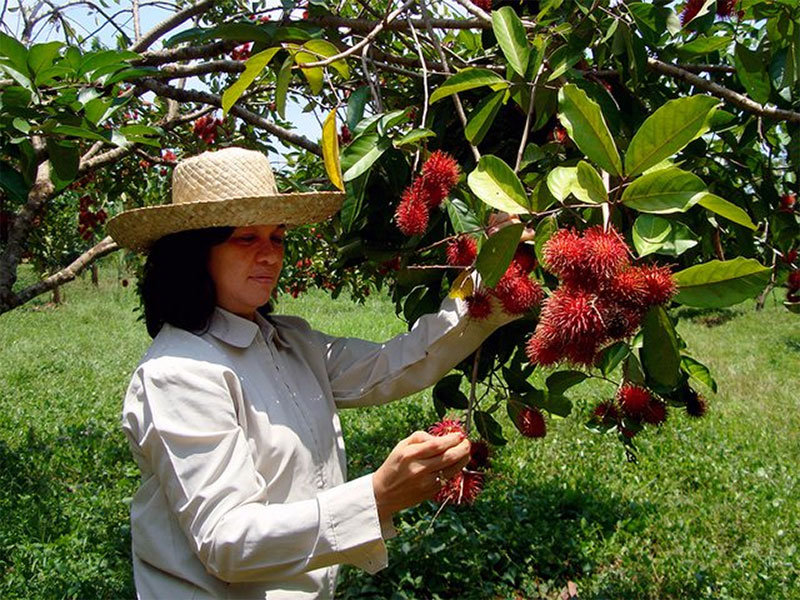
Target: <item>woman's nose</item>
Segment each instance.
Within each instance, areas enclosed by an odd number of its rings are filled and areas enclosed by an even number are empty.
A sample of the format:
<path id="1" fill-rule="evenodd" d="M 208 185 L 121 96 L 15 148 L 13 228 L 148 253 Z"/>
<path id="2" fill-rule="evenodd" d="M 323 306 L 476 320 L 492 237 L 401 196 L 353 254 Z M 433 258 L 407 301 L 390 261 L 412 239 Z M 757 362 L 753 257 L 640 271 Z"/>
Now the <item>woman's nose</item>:
<path id="1" fill-rule="evenodd" d="M 275 263 L 280 261 L 282 256 L 282 247 L 278 244 L 270 240 L 266 240 L 260 247 L 256 258 L 261 262 L 270 263 Z"/>

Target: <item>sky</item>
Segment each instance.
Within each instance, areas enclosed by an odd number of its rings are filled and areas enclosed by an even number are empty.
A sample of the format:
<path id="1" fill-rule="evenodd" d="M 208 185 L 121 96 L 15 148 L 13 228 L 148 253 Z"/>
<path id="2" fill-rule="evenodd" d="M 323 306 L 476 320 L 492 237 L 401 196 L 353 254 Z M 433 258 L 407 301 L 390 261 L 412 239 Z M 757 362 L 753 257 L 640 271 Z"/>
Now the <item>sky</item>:
<path id="1" fill-rule="evenodd" d="M 108 47 L 115 47 L 118 31 L 109 25 L 97 31 L 106 19 L 84 6 L 71 6 L 65 13 L 71 26 L 77 34 L 85 36 L 95 32 L 102 44 Z M 290 97 L 287 106 L 287 119 L 295 124 L 297 132 L 314 141 L 318 141 L 321 136 L 321 128 L 316 118 L 311 114 L 302 112 L 303 107 Z M 142 35 L 174 13 L 174 9 L 161 8 L 156 1 L 140 0 L 140 28 Z M 19 39 L 23 28 L 18 8 L 21 3 L 28 11 L 36 2 L 18 0 L 7 2 L 7 8 L 2 17 L 2 30 Z M 64 40 L 63 31 L 50 23 L 34 29 L 34 43 L 40 43 L 52 40 Z M 129 14 L 124 17 L 115 19 L 132 40 L 134 36 L 134 24 Z M 107 2 L 106 14 L 112 15 L 121 10 L 130 8 L 131 2 Z M 202 82 L 195 78 L 186 83 L 188 88 L 207 89 Z M 166 37 L 195 26 L 191 20 L 171 32 Z M 51 3 L 56 6 L 62 6 L 73 3 L 67 0 L 58 0 Z M 271 159 L 275 165 L 284 162 L 280 155 L 272 155 Z M 281 3 L 277 0 L 270 0 L 266 5 L 278 8 Z M 276 149 L 285 151 L 288 147 L 275 143 Z M 161 43 L 157 43 L 150 49 L 158 49 Z"/>

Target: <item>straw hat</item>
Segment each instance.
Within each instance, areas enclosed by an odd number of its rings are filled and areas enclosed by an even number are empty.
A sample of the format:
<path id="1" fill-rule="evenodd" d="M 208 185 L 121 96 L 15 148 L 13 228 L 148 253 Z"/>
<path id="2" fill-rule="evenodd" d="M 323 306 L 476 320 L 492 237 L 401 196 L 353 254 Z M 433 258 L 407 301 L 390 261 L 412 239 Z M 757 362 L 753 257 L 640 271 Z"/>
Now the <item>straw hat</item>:
<path id="1" fill-rule="evenodd" d="M 345 193 L 336 192 L 278 193 L 268 158 L 261 152 L 235 147 L 212 151 L 180 161 L 174 170 L 172 180 L 172 203 L 124 211 L 110 220 L 107 227 L 109 234 L 121 246 L 144 252 L 158 239 L 169 234 L 187 230 L 224 226 L 243 226 L 263 224 L 297 225 L 316 222 L 328 218 L 340 208 Z"/>

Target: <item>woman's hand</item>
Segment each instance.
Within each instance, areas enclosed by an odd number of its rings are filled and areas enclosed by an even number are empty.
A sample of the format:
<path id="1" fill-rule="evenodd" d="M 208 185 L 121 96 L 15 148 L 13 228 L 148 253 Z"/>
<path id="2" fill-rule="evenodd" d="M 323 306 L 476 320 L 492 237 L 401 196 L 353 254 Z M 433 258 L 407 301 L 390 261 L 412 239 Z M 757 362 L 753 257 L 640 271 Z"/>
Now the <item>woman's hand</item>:
<path id="1" fill-rule="evenodd" d="M 418 431 L 397 444 L 384 462 L 373 475 L 373 487 L 379 515 L 382 520 L 405 508 L 416 505 L 424 500 L 433 498 L 440 489 L 443 482 L 457 474 L 468 463 L 470 454 L 470 442 L 461 433 L 453 433 L 440 437 L 436 437 L 422 431 Z"/>
<path id="2" fill-rule="evenodd" d="M 495 234 L 504 227 L 521 222 L 518 215 L 498 211 L 489 215 L 489 226 L 487 230 L 487 235 L 491 236 Z M 530 241 L 534 239 L 534 229 L 526 227 L 522 232 L 520 240 L 522 242 Z"/>

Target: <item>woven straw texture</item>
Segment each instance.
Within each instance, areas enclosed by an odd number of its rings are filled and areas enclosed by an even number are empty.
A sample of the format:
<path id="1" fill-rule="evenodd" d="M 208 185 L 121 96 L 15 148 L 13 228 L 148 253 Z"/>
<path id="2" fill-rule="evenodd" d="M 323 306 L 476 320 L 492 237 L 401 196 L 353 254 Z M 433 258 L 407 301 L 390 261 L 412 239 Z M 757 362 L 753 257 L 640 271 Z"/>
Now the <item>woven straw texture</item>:
<path id="1" fill-rule="evenodd" d="M 109 221 L 108 232 L 120 246 L 144 252 L 157 240 L 165 235 L 187 230 L 221 226 L 242 226 L 264 224 L 298 225 L 327 219 L 340 208 L 344 195 L 340 192 L 315 192 L 279 194 L 267 157 L 259 152 L 238 148 L 230 148 L 213 152 L 207 152 L 180 162 L 173 173 L 172 204 L 148 207 L 125 211 Z"/>

